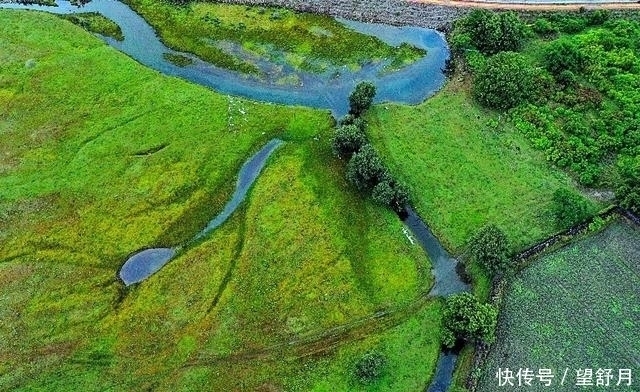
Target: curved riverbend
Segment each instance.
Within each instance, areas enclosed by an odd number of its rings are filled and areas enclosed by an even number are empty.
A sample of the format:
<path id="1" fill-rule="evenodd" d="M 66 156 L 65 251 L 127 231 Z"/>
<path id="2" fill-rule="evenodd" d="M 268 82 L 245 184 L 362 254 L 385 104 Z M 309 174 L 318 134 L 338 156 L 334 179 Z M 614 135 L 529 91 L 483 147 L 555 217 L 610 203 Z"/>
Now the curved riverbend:
<path id="1" fill-rule="evenodd" d="M 383 62 L 376 64 L 367 64 L 355 72 L 343 67 L 318 74 L 291 69 L 284 70 L 290 75 L 296 75 L 299 82 L 294 85 L 282 85 L 213 66 L 189 54 L 177 52 L 166 47 L 159 39 L 150 25 L 127 5 L 115 0 L 94 0 L 81 7 L 72 6 L 69 1 L 57 0 L 57 7 L 9 3 L 0 3 L 0 8 L 40 10 L 58 14 L 86 12 L 97 12 L 112 20 L 120 26 L 124 36 L 124 41 L 117 41 L 111 38 L 102 37 L 108 44 L 130 56 L 141 63 L 167 75 L 176 76 L 213 89 L 220 92 L 270 102 L 330 109 L 337 118 L 348 112 L 348 96 L 359 80 L 372 80 L 377 86 L 376 102 L 390 101 L 399 103 L 418 104 L 441 88 L 446 80 L 442 71 L 449 56 L 449 51 L 444 37 L 435 30 L 413 27 L 400 27 L 340 20 L 346 26 L 361 33 L 375 36 L 394 47 L 405 42 L 427 51 L 427 55 L 414 63 L 394 72 L 382 72 L 387 64 Z M 194 60 L 193 64 L 183 67 L 178 66 L 165 59 L 165 53 L 184 55 Z M 273 66 L 265 62 L 256 65 L 266 70 Z"/>
<path id="2" fill-rule="evenodd" d="M 247 161 L 243 165 L 239 172 L 235 190 L 231 199 L 224 207 L 222 212 L 209 222 L 205 228 L 187 243 L 199 240 L 226 221 L 243 201 L 248 191 L 257 178 L 264 167 L 269 156 L 285 142 L 278 139 L 273 139 Z M 174 248 L 155 248 L 142 250 L 129 257 L 120 269 L 119 276 L 126 286 L 143 281 L 166 265 L 180 251 L 182 247 Z"/>

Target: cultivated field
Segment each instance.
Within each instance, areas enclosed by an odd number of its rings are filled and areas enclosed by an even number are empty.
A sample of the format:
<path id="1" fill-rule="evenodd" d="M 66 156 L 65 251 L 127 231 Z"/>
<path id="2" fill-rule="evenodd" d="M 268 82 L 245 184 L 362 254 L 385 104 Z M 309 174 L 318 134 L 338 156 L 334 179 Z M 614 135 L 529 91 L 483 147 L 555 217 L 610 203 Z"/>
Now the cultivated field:
<path id="1" fill-rule="evenodd" d="M 536 380 L 526 391 L 584 391 L 587 387 L 577 387 L 577 369 L 592 369 L 594 385 L 598 368 L 613 369 L 614 383 L 617 383 L 618 369 L 632 369 L 636 379 L 640 366 L 640 250 L 640 229 L 625 222 L 616 222 L 604 230 L 542 257 L 520 273 L 507 291 L 499 321 L 497 341 L 484 365 L 479 391 L 494 391 L 498 389 L 495 373 L 499 368 L 516 370 L 527 367 L 537 372 L 541 368 L 551 368 L 556 376 L 552 387 L 545 387 Z M 637 379 L 631 387 L 616 386 L 600 387 L 608 391 L 636 391 Z M 569 369 L 564 386 L 560 387 L 559 383 L 567 367 Z"/>

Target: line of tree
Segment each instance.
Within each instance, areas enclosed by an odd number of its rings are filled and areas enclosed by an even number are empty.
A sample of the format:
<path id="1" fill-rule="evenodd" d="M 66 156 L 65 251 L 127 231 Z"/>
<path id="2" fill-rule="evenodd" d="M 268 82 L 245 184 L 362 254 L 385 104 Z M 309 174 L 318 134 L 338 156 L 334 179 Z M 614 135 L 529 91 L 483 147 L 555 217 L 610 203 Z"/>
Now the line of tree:
<path id="1" fill-rule="evenodd" d="M 332 140 L 332 147 L 334 154 L 341 159 L 349 160 L 346 167 L 346 178 L 356 189 L 371 196 L 375 203 L 389 207 L 398 214 L 402 213 L 409 200 L 406 187 L 394 178 L 374 149 L 370 144 L 366 135 L 366 123 L 361 116 L 371 105 L 376 93 L 375 85 L 368 81 L 364 81 L 359 83 L 349 97 L 350 107 L 350 113 L 339 121 Z"/>

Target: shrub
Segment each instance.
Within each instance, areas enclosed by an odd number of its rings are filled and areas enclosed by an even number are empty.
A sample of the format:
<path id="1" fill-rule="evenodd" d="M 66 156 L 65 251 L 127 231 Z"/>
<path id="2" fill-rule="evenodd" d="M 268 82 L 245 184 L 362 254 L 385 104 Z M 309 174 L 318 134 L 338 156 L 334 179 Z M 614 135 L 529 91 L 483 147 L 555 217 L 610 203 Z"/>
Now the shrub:
<path id="1" fill-rule="evenodd" d="M 455 36 L 460 36 L 454 40 L 458 49 L 470 44 L 481 52 L 486 55 L 492 55 L 504 51 L 517 51 L 521 49 L 527 36 L 527 29 L 525 25 L 514 12 L 495 13 L 485 10 L 476 9 L 470 12 L 468 16 L 460 20 L 456 27 Z"/>
<path id="2" fill-rule="evenodd" d="M 388 207 L 397 213 L 401 213 L 409 201 L 408 192 L 404 186 L 393 179 L 388 174 L 377 184 L 373 187 L 372 194 L 372 199 L 377 203 Z"/>
<path id="3" fill-rule="evenodd" d="M 504 232 L 499 228 L 493 224 L 489 224 L 480 229 L 471 239 L 469 245 L 469 249 L 472 259 L 484 266 L 490 273 L 495 274 L 506 271 L 510 268 L 508 255 L 509 249 L 509 245 L 508 240 Z"/>
<path id="4" fill-rule="evenodd" d="M 358 381 L 364 384 L 368 384 L 378 379 L 383 373 L 387 363 L 386 359 L 382 354 L 375 352 L 371 352 L 364 355 L 357 363 L 355 367 L 355 375 Z"/>
<path id="5" fill-rule="evenodd" d="M 535 33 L 543 37 L 550 37 L 555 35 L 558 33 L 558 29 L 548 20 L 545 18 L 538 18 L 534 23 L 532 28 Z"/>
<path id="6" fill-rule="evenodd" d="M 359 117 L 357 117 L 351 114 L 347 114 L 337 122 L 339 126 L 348 125 L 353 125 L 357 127 L 362 131 L 364 132 L 366 128 L 366 122 L 363 118 Z"/>
<path id="7" fill-rule="evenodd" d="M 621 206 L 628 209 L 636 214 L 640 214 L 640 154 L 634 158 L 628 157 L 623 157 L 618 164 L 621 174 L 622 179 L 621 184 L 616 191 L 616 196 L 618 199 Z"/>
<path id="8" fill-rule="evenodd" d="M 371 145 L 365 144 L 358 152 L 353 154 L 347 165 L 346 176 L 348 181 L 361 191 L 369 191 L 384 178 L 387 174 L 386 170 L 381 160 Z"/>
<path id="9" fill-rule="evenodd" d="M 543 57 L 545 68 L 555 75 L 560 75 L 563 71 L 568 70 L 574 72 L 581 72 L 585 64 L 585 59 L 577 45 L 574 41 L 564 40 L 559 40 L 550 44 L 548 48 L 545 51 Z"/>
<path id="10" fill-rule="evenodd" d="M 490 304 L 481 304 L 475 296 L 470 293 L 466 292 L 460 294 L 454 295 L 447 298 L 443 313 L 443 344 L 447 347 L 452 348 L 455 344 L 457 340 L 464 340 L 470 343 L 490 343 L 494 341 L 495 337 L 495 330 L 497 322 L 498 311 L 496 307 Z"/>
<path id="11" fill-rule="evenodd" d="M 350 115 L 358 116 L 368 109 L 371 105 L 376 94 L 376 89 L 375 85 L 371 82 L 367 81 L 362 81 L 356 85 L 354 91 L 350 94 L 349 98 L 350 108 Z"/>
<path id="12" fill-rule="evenodd" d="M 556 220 L 556 223 L 559 228 L 566 228 L 583 221 L 589 216 L 589 204 L 583 197 L 564 188 L 561 188 L 554 192 L 553 199 L 553 213 Z"/>
<path id="13" fill-rule="evenodd" d="M 341 158 L 350 158 L 355 153 L 359 151 L 361 147 L 367 143 L 366 135 L 355 125 L 344 125 L 339 127 L 335 130 L 332 142 L 333 154 Z"/>
<path id="14" fill-rule="evenodd" d="M 485 64 L 477 72 L 473 88 L 473 95 L 478 102 L 487 107 L 497 109 L 509 109 L 529 101 L 533 101 L 537 99 L 545 83 L 544 76 L 531 65 L 524 56 L 511 52 L 502 52 L 488 59 Z"/>

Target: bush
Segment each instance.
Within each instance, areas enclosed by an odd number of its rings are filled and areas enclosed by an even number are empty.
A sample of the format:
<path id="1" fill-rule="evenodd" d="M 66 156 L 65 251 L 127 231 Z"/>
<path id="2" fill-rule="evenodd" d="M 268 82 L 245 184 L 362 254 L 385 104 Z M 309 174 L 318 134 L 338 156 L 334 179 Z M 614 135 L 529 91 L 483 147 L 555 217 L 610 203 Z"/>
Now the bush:
<path id="1" fill-rule="evenodd" d="M 545 18 L 538 18 L 533 25 L 533 31 L 537 34 L 543 37 L 551 37 L 557 34 L 558 30 L 550 21 Z"/>
<path id="2" fill-rule="evenodd" d="M 585 65 L 585 59 L 577 45 L 574 41 L 564 40 L 559 40 L 550 44 L 548 48 L 545 50 L 543 60 L 545 68 L 555 75 L 560 75 L 563 71 L 568 70 L 574 72 L 580 73 L 583 69 Z"/>
<path id="3" fill-rule="evenodd" d="M 339 126 L 348 125 L 353 125 L 357 127 L 362 131 L 364 132 L 366 128 L 366 122 L 363 118 L 359 117 L 357 117 L 351 114 L 348 114 L 339 120 L 338 124 Z"/>
<path id="4" fill-rule="evenodd" d="M 490 273 L 495 274 L 510 270 L 509 257 L 508 259 L 509 245 L 508 240 L 504 232 L 499 228 L 493 224 L 489 224 L 480 229 L 471 239 L 469 245 L 469 250 L 473 260 L 484 266 Z"/>
<path id="5" fill-rule="evenodd" d="M 619 167 L 622 179 L 621 184 L 616 191 L 616 196 L 618 199 L 621 206 L 637 214 L 640 214 L 640 154 L 634 158 L 626 157 L 620 159 Z"/>
<path id="6" fill-rule="evenodd" d="M 519 54 L 511 52 L 502 52 L 488 59 L 485 64 L 477 72 L 473 88 L 473 95 L 478 102 L 487 107 L 497 109 L 509 109 L 526 102 L 536 100 L 544 88 L 545 81 L 543 75 L 533 67 L 525 57 Z"/>
<path id="7" fill-rule="evenodd" d="M 388 207 L 397 213 L 401 213 L 405 208 L 409 201 L 408 192 L 404 186 L 393 179 L 387 174 L 380 182 L 373 187 L 372 194 L 372 199 L 377 203 Z"/>
<path id="8" fill-rule="evenodd" d="M 476 9 L 470 12 L 468 16 L 460 20 L 456 26 L 454 37 L 457 47 L 461 48 L 469 44 L 481 52 L 486 55 L 492 55 L 504 51 L 519 51 L 523 46 L 528 33 L 526 26 L 514 12 L 495 13 L 485 10 Z"/>
<path id="9" fill-rule="evenodd" d="M 367 143 L 366 135 L 355 125 L 344 125 L 339 127 L 335 130 L 332 142 L 333 154 L 341 158 L 350 158 L 355 153 L 359 151 L 363 145 Z"/>
<path id="10" fill-rule="evenodd" d="M 353 154 L 347 165 L 346 176 L 348 181 L 361 191 L 369 191 L 384 178 L 388 176 L 385 168 L 381 160 L 371 145 L 365 144 L 358 152 Z"/>
<path id="11" fill-rule="evenodd" d="M 447 297 L 443 313 L 443 344 L 447 347 L 451 348 L 455 346 L 457 340 L 463 340 L 470 343 L 490 343 L 494 341 L 495 337 L 495 330 L 497 322 L 498 311 L 496 307 L 490 304 L 481 304 L 475 296 L 467 292 Z"/>
<path id="12" fill-rule="evenodd" d="M 378 379 L 383 373 L 387 363 L 386 358 L 381 354 L 376 352 L 372 352 L 364 355 L 357 363 L 355 369 L 355 375 L 359 382 L 364 384 L 368 384 Z"/>
<path id="13" fill-rule="evenodd" d="M 371 82 L 367 81 L 362 81 L 356 85 L 354 91 L 350 94 L 349 98 L 350 108 L 350 114 L 357 116 L 361 115 L 365 111 L 370 107 L 376 94 L 376 89 L 375 85 Z"/>
<path id="14" fill-rule="evenodd" d="M 566 228 L 583 221 L 589 216 L 589 203 L 583 197 L 564 188 L 560 188 L 553 194 L 553 212 L 558 228 Z"/>

